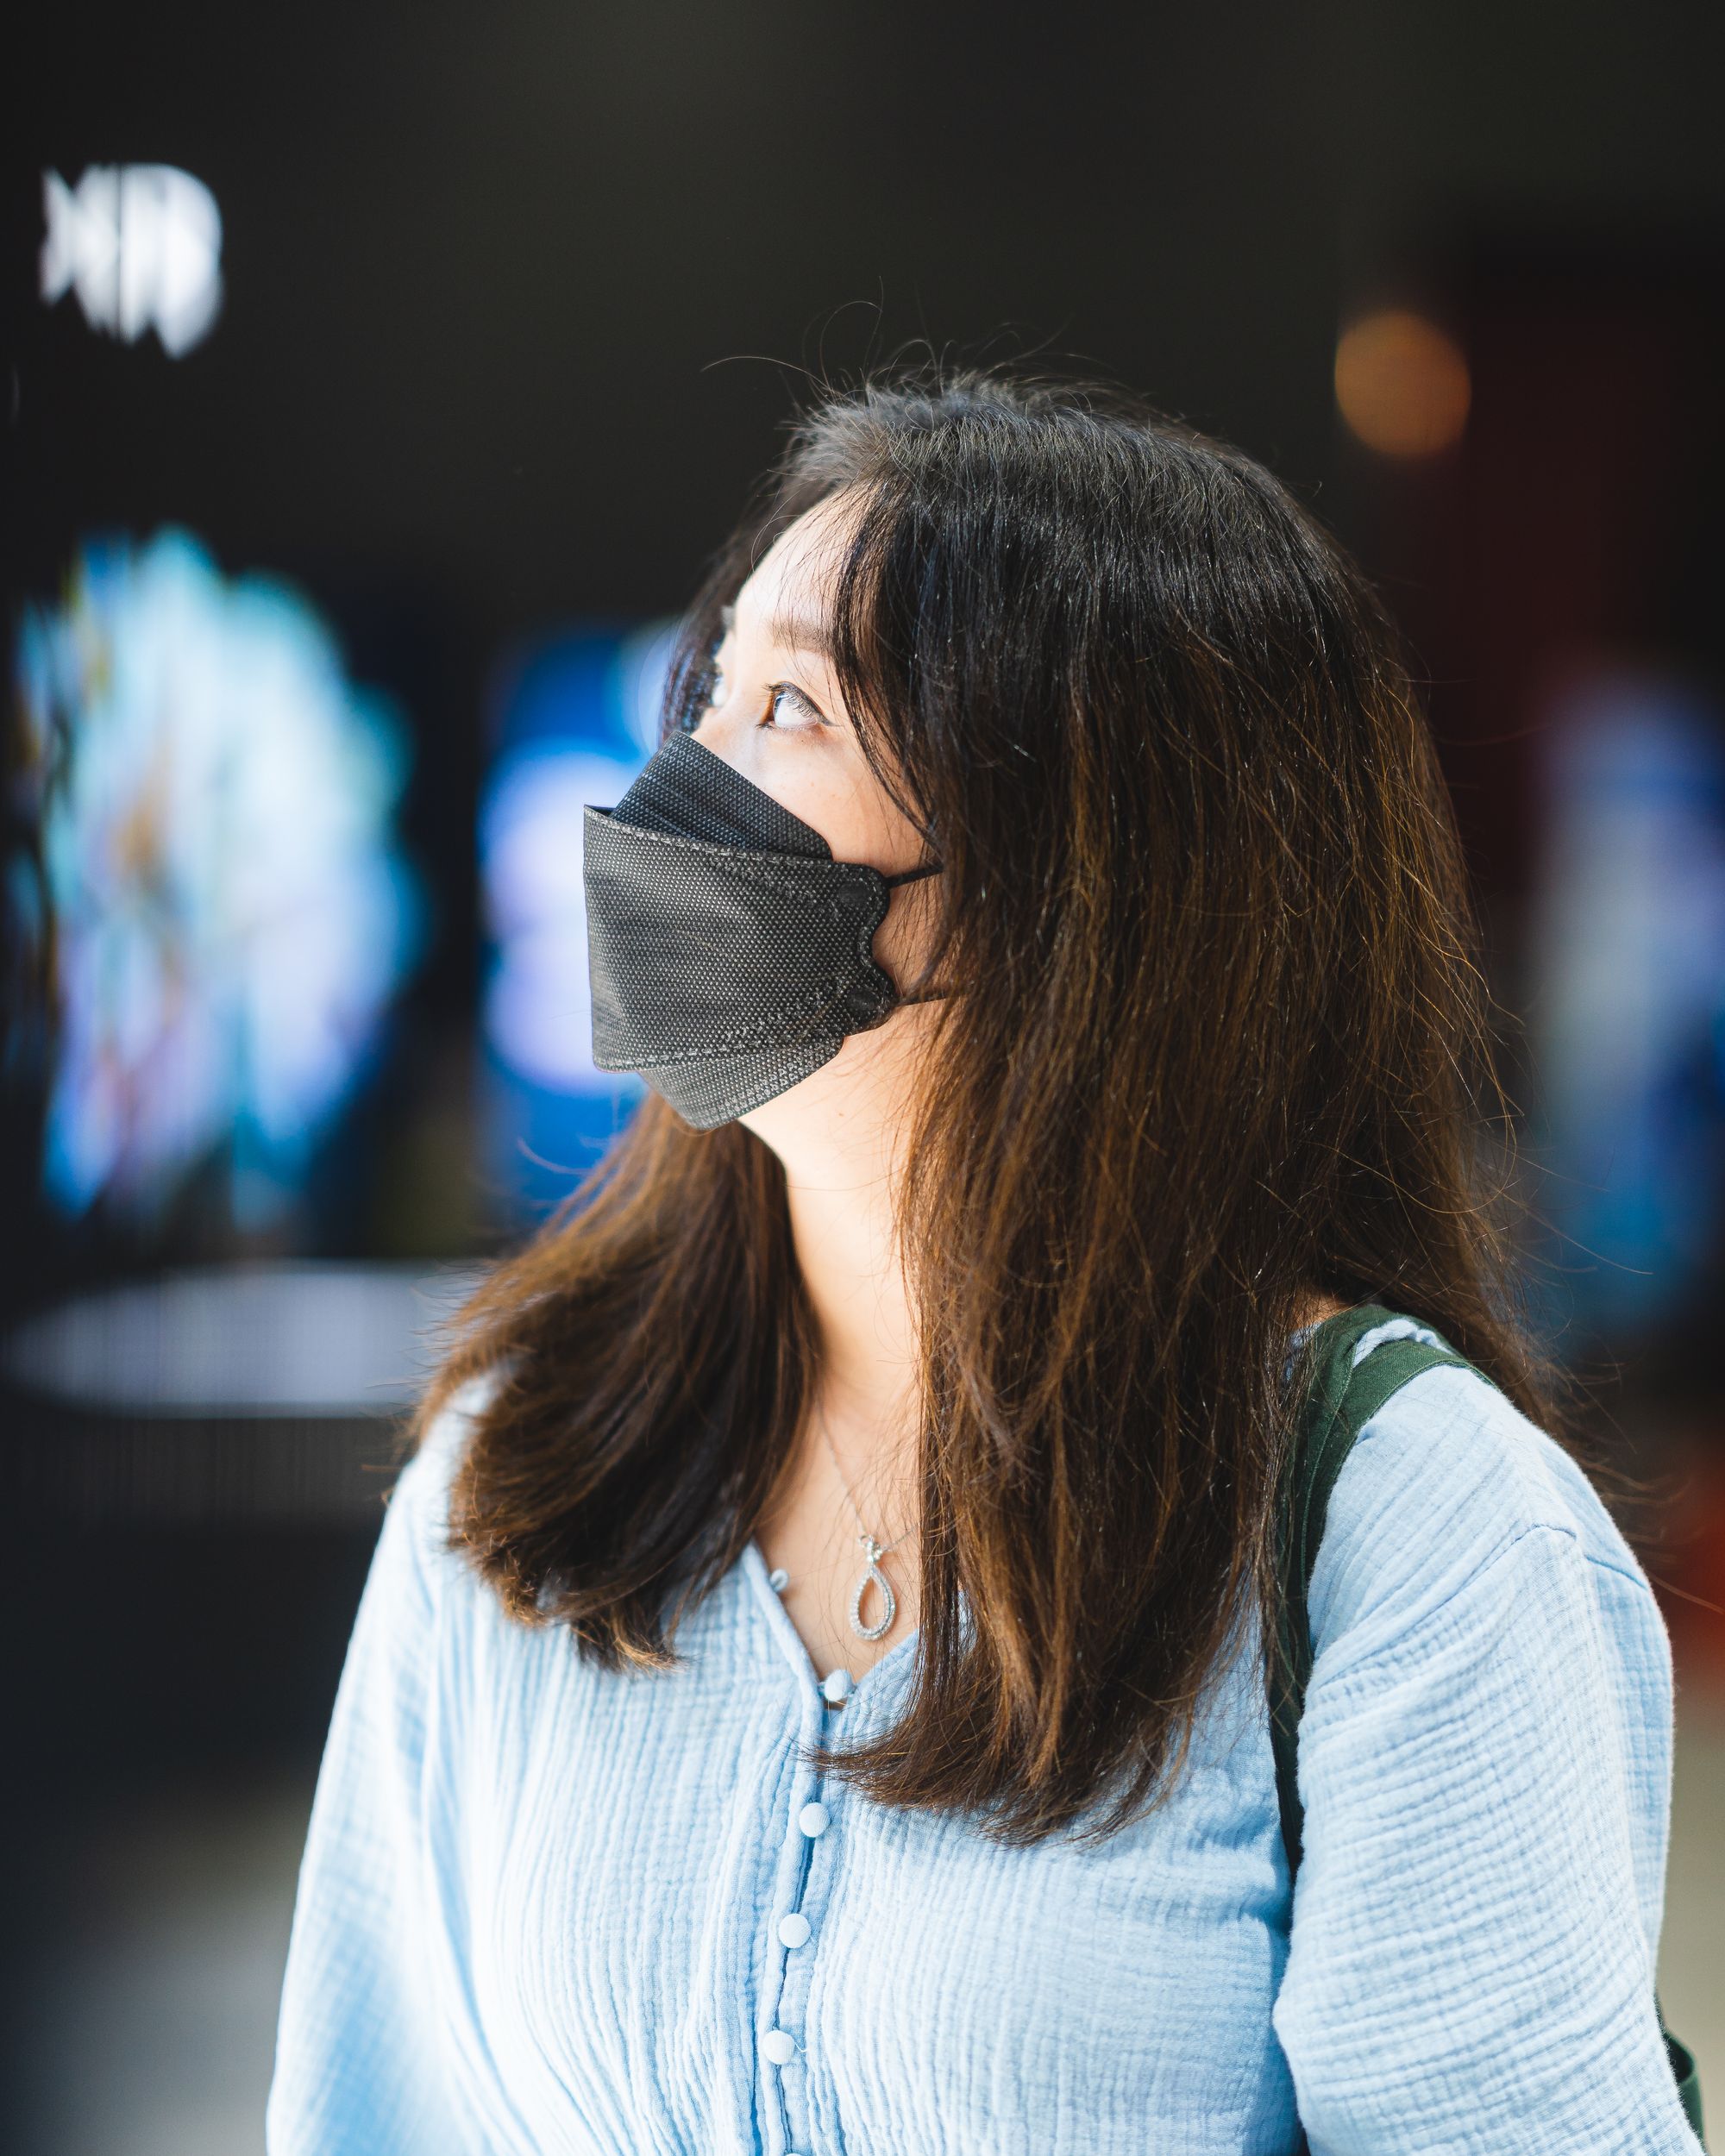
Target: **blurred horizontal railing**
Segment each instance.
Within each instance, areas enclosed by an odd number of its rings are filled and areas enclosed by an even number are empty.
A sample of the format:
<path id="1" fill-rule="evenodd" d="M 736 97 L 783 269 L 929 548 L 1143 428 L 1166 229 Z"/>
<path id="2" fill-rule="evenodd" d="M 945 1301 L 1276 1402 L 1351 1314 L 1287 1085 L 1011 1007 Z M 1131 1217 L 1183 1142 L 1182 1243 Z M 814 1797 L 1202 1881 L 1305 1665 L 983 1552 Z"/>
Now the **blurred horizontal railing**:
<path id="1" fill-rule="evenodd" d="M 79 1297 L 30 1318 L 0 1347 L 0 1488 L 14 1525 L 223 1522 L 356 1523 L 377 1509 L 402 1460 L 401 1432 L 437 1353 L 437 1332 L 478 1281 L 478 1269 L 341 1264 L 303 1261 L 176 1273 Z"/>

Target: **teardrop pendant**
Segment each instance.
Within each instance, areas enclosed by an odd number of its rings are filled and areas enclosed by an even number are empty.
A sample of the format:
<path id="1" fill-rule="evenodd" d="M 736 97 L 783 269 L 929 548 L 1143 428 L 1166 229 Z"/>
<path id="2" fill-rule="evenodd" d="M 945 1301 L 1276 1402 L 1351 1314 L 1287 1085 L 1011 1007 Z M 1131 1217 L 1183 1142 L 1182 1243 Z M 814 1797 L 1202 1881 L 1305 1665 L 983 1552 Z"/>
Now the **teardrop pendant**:
<path id="1" fill-rule="evenodd" d="M 878 1564 L 883 1548 L 871 1536 L 858 1536 L 869 1558 L 867 1571 L 856 1581 L 850 1601 L 850 1622 L 853 1632 L 860 1638 L 869 1641 L 880 1638 L 891 1627 L 896 1613 L 896 1600 L 890 1583 Z M 871 1582 L 879 1589 L 884 1612 L 875 1625 L 865 1626 L 861 1620 L 862 1601 Z"/>

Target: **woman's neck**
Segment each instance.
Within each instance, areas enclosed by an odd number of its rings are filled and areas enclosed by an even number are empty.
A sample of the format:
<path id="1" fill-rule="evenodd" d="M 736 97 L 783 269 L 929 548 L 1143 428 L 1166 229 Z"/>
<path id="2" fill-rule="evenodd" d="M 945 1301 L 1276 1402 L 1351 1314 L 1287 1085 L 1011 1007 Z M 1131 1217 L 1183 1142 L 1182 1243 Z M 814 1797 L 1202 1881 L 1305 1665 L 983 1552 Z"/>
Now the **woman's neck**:
<path id="1" fill-rule="evenodd" d="M 898 1011 L 884 1026 L 847 1038 L 837 1056 L 800 1085 L 744 1119 L 782 1162 L 795 1254 L 813 1317 L 819 1352 L 814 1407 L 824 1416 L 848 1469 L 904 1458 L 919 1425 L 919 1357 L 915 1311 L 894 1225 L 894 1200 L 916 1096 L 916 1075 L 933 1006 L 911 1006 Z"/>
<path id="2" fill-rule="evenodd" d="M 860 1438 L 873 1432 L 888 1438 L 910 1421 L 918 1384 L 915 1317 L 893 1225 L 891 1168 L 886 1163 L 835 1158 L 809 1174 L 787 1173 L 787 1197 L 794 1242 L 804 1287 L 812 1311 L 819 1351 L 818 1404 L 837 1437 L 841 1430 Z"/>
<path id="3" fill-rule="evenodd" d="M 920 1413 L 915 1315 L 894 1230 L 893 1201 L 900 1156 L 895 1118 L 863 1113 L 858 1088 L 847 1086 L 827 1115 L 782 1120 L 773 1134 L 784 1169 L 792 1237 L 819 1344 L 812 1398 L 755 1530 L 767 1562 L 788 1576 L 785 1607 L 820 1671 L 844 1666 L 856 1676 L 918 1623 L 917 1458 Z M 858 1529 L 877 1538 L 896 1602 L 887 1634 L 871 1643 L 858 1638 L 844 1613 L 859 1574 Z"/>

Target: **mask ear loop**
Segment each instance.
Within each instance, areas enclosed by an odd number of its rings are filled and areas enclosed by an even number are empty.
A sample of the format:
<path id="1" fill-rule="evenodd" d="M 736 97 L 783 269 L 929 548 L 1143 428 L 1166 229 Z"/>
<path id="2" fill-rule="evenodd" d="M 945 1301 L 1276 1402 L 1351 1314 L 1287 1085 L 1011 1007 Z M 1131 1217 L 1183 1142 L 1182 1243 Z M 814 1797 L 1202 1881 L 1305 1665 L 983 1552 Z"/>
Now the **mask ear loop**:
<path id="1" fill-rule="evenodd" d="M 888 888 L 921 880 L 943 872 L 944 863 L 937 862 L 882 878 Z M 896 1000 L 902 1004 L 925 1003 L 929 1001 L 948 1000 L 952 991 L 930 991 L 919 994 L 900 994 Z"/>

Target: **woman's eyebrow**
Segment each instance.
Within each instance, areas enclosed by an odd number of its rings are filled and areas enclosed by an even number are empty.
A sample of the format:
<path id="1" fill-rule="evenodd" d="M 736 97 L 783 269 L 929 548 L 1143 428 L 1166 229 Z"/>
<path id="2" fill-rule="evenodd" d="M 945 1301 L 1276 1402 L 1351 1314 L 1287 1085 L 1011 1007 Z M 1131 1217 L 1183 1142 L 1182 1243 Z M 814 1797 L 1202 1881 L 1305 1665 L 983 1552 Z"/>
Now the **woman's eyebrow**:
<path id="1" fill-rule="evenodd" d="M 786 647 L 802 649 L 826 660 L 834 657 L 834 649 L 829 629 L 824 621 L 808 615 L 780 613 L 768 624 L 768 634 L 773 642 Z"/>
<path id="2" fill-rule="evenodd" d="M 785 611 L 774 616 L 766 625 L 769 641 L 784 647 L 802 649 L 829 661 L 834 656 L 833 644 L 826 623 L 812 616 Z M 725 602 L 719 607 L 720 624 L 726 636 L 734 631 L 737 609 L 733 602 Z"/>

